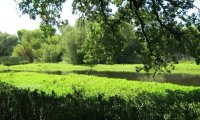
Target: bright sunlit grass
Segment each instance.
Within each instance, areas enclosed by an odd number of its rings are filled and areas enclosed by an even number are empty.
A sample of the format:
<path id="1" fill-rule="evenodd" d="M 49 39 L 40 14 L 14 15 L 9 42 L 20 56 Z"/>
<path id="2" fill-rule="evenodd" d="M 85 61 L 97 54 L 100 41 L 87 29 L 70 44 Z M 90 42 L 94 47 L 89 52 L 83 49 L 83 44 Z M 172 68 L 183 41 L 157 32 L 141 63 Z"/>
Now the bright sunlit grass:
<path id="1" fill-rule="evenodd" d="M 136 66 L 142 66 L 142 64 L 122 64 L 106 65 L 100 64 L 92 66 L 86 65 L 76 65 L 61 63 L 34 63 L 32 64 L 18 65 L 12 66 L 8 66 L 10 67 L 0 65 L 0 71 L 7 69 L 13 70 L 26 71 L 61 71 L 65 72 L 77 70 L 88 70 L 105 71 L 109 71 L 126 72 L 136 72 L 135 69 Z M 191 74 L 200 74 L 200 65 L 195 65 L 197 64 L 193 63 L 185 62 L 187 63 L 183 63 L 177 64 L 175 66 L 175 70 L 172 71 L 172 73 L 176 73 Z"/>
<path id="2" fill-rule="evenodd" d="M 39 73 L 27 72 L 11 72 L 9 73 L 0 73 L 0 81 L 10 84 L 19 88 L 28 89 L 35 90 L 33 89 L 38 89 L 39 91 L 43 91 L 49 94 L 53 91 L 58 95 L 62 95 L 65 94 L 70 93 L 74 90 L 71 88 L 75 87 L 77 89 L 85 91 L 86 95 L 89 96 L 94 96 L 99 93 L 103 93 L 106 97 L 111 96 L 117 95 L 121 96 L 125 98 L 132 97 L 136 96 L 137 94 L 146 91 L 144 92 L 155 93 L 164 95 L 166 94 L 165 90 L 173 90 L 190 91 L 196 89 L 200 89 L 199 87 L 190 87 L 175 85 L 167 83 L 146 82 L 132 81 L 128 81 L 124 79 L 118 79 L 99 77 L 83 75 L 72 74 L 66 75 L 51 75 Z"/>

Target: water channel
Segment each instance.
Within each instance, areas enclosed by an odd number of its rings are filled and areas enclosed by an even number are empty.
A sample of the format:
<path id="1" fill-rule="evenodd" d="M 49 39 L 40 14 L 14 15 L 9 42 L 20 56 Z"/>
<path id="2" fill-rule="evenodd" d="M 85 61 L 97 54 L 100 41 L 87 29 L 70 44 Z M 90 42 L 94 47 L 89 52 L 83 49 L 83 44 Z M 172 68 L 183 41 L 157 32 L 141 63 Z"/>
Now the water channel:
<path id="1" fill-rule="evenodd" d="M 90 75 L 102 77 L 115 78 L 120 78 L 128 80 L 143 81 L 155 82 L 170 83 L 182 85 L 187 86 L 200 86 L 200 74 L 156 74 L 154 78 L 152 74 L 137 73 L 129 72 L 119 72 L 107 71 L 103 71 L 85 70 L 81 70 L 79 71 L 72 71 L 68 72 L 60 71 L 38 71 L 41 73 L 53 74 L 62 75 L 66 75 L 70 73 L 82 74 L 86 75 Z M 9 70 L 7 71 L 1 71 L 4 72 L 10 72 Z M 14 71 L 17 72 L 22 72 L 20 71 Z"/>
<path id="2" fill-rule="evenodd" d="M 52 74 L 63 75 L 71 73 L 82 74 L 86 75 L 90 75 L 102 77 L 115 78 L 120 78 L 129 80 L 146 81 L 152 81 L 157 82 L 170 83 L 182 85 L 189 86 L 200 86 L 200 74 L 166 74 L 156 74 L 154 78 L 152 74 L 137 73 L 129 72 L 120 72 L 106 71 L 102 71 L 86 70 L 82 70 L 80 71 L 72 71 L 70 72 L 54 71 L 55 72 L 45 71 L 45 73 Z"/>

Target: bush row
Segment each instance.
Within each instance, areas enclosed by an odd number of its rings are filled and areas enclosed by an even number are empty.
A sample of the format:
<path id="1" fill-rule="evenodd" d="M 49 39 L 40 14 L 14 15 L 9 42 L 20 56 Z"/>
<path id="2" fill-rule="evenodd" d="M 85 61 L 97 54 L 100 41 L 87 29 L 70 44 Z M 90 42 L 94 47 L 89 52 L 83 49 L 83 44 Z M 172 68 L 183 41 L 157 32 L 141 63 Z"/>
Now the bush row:
<path id="1" fill-rule="evenodd" d="M 25 57 L 17 57 L 7 56 L 3 56 L 5 57 L 0 57 L 0 64 L 7 65 L 5 66 L 15 65 L 22 64 L 26 64 L 30 63 L 28 59 Z"/>
<path id="2" fill-rule="evenodd" d="M 77 91 L 75 88 L 73 94 L 69 94 L 64 96 L 59 97 L 54 94 L 53 91 L 51 95 L 47 95 L 42 92 L 25 90 L 16 88 L 8 85 L 4 83 L 0 83 L 0 120 L 10 120 L 14 119 L 21 120 L 81 120 L 165 120 L 169 120 L 173 119 L 180 120 L 200 120 L 200 91 L 198 90 L 193 91 L 189 92 L 175 91 L 167 91 L 167 95 L 161 95 L 150 93 L 145 92 L 138 95 L 133 99 L 124 99 L 118 96 L 112 96 L 107 99 L 104 99 L 104 95 L 100 94 L 92 97 L 86 98 L 83 91 Z"/>

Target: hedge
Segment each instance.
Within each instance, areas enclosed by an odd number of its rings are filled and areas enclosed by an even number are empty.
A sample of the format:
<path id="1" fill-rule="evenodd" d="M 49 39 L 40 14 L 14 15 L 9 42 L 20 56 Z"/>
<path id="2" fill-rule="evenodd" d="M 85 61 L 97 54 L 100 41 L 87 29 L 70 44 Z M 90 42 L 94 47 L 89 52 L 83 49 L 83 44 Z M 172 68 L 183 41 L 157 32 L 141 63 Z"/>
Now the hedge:
<path id="1" fill-rule="evenodd" d="M 84 97 L 84 91 L 77 91 L 74 87 L 74 92 L 70 94 L 63 96 L 56 96 L 52 90 L 52 94 L 48 95 L 43 92 L 33 91 L 22 89 L 16 88 L 4 83 L 0 83 L 0 120 L 10 120 L 14 119 L 21 120 L 173 120 L 200 120 L 200 90 L 194 90 L 189 92 L 177 91 L 173 91 L 167 90 L 167 95 L 159 95 L 154 93 L 150 93 L 144 92 L 131 99 L 124 99 L 118 96 L 112 96 L 105 100 L 103 94 L 99 94 L 95 96 L 91 97 Z"/>

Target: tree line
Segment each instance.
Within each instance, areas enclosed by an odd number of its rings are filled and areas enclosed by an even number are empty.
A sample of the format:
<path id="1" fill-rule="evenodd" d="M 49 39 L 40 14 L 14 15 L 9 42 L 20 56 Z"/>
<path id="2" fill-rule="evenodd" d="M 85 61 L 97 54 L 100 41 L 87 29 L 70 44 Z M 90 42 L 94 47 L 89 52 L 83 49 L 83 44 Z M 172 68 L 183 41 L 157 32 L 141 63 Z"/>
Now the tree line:
<path id="1" fill-rule="evenodd" d="M 0 32 L 0 55 L 1 57 L 5 56 L 20 57 L 26 58 L 30 63 L 35 62 L 60 62 L 62 61 L 73 64 L 122 64 L 126 63 L 130 64 L 139 63 L 143 63 L 146 61 L 145 57 L 141 55 L 147 49 L 147 45 L 140 42 L 140 34 L 134 31 L 135 27 L 132 23 L 125 22 L 118 27 L 114 32 L 111 30 L 106 32 L 102 28 L 100 23 L 94 22 L 84 21 L 79 19 L 74 26 L 67 25 L 63 25 L 60 29 L 60 33 L 50 37 L 46 37 L 44 33 L 41 29 L 33 30 L 34 31 L 26 30 L 19 30 L 16 35 L 12 35 L 5 33 Z M 192 41 L 196 41 L 196 43 L 199 43 L 200 37 L 199 27 L 189 27 L 181 30 L 185 33 L 185 37 L 190 38 L 191 41 L 188 41 L 188 45 L 193 48 L 181 55 L 178 44 L 175 47 L 167 48 L 164 44 L 171 44 L 170 42 L 168 43 L 163 42 L 162 45 L 155 45 L 151 47 L 160 47 L 161 50 L 170 49 L 174 53 L 173 59 L 189 58 L 188 51 L 192 54 L 197 54 L 196 48 L 200 46 L 199 44 L 192 44 L 191 40 Z M 166 41 L 166 39 L 174 40 L 170 36 L 160 35 L 160 31 L 156 28 L 152 28 L 149 32 L 155 40 L 162 38 L 163 41 Z M 168 56 L 163 56 L 167 61 Z M 196 61 L 198 64 L 198 59 Z"/>
<path id="2" fill-rule="evenodd" d="M 35 62 L 59 62 L 64 61 L 68 63 L 75 64 L 109 64 L 132 63 L 141 63 L 141 59 L 138 53 L 140 51 L 144 48 L 144 45 L 139 42 L 135 32 L 134 31 L 134 25 L 130 23 L 124 22 L 124 24 L 120 25 L 119 29 L 115 32 L 109 31 L 105 34 L 99 23 L 86 21 L 85 20 L 84 25 L 82 20 L 78 20 L 74 26 L 67 25 L 63 25 L 60 29 L 60 33 L 54 35 L 50 37 L 46 37 L 43 31 L 40 29 L 29 31 L 31 30 L 19 30 L 16 35 L 12 35 L 5 33 L 0 33 L 0 50 L 0 57 L 10 56 L 15 57 L 25 57 L 30 63 Z"/>

